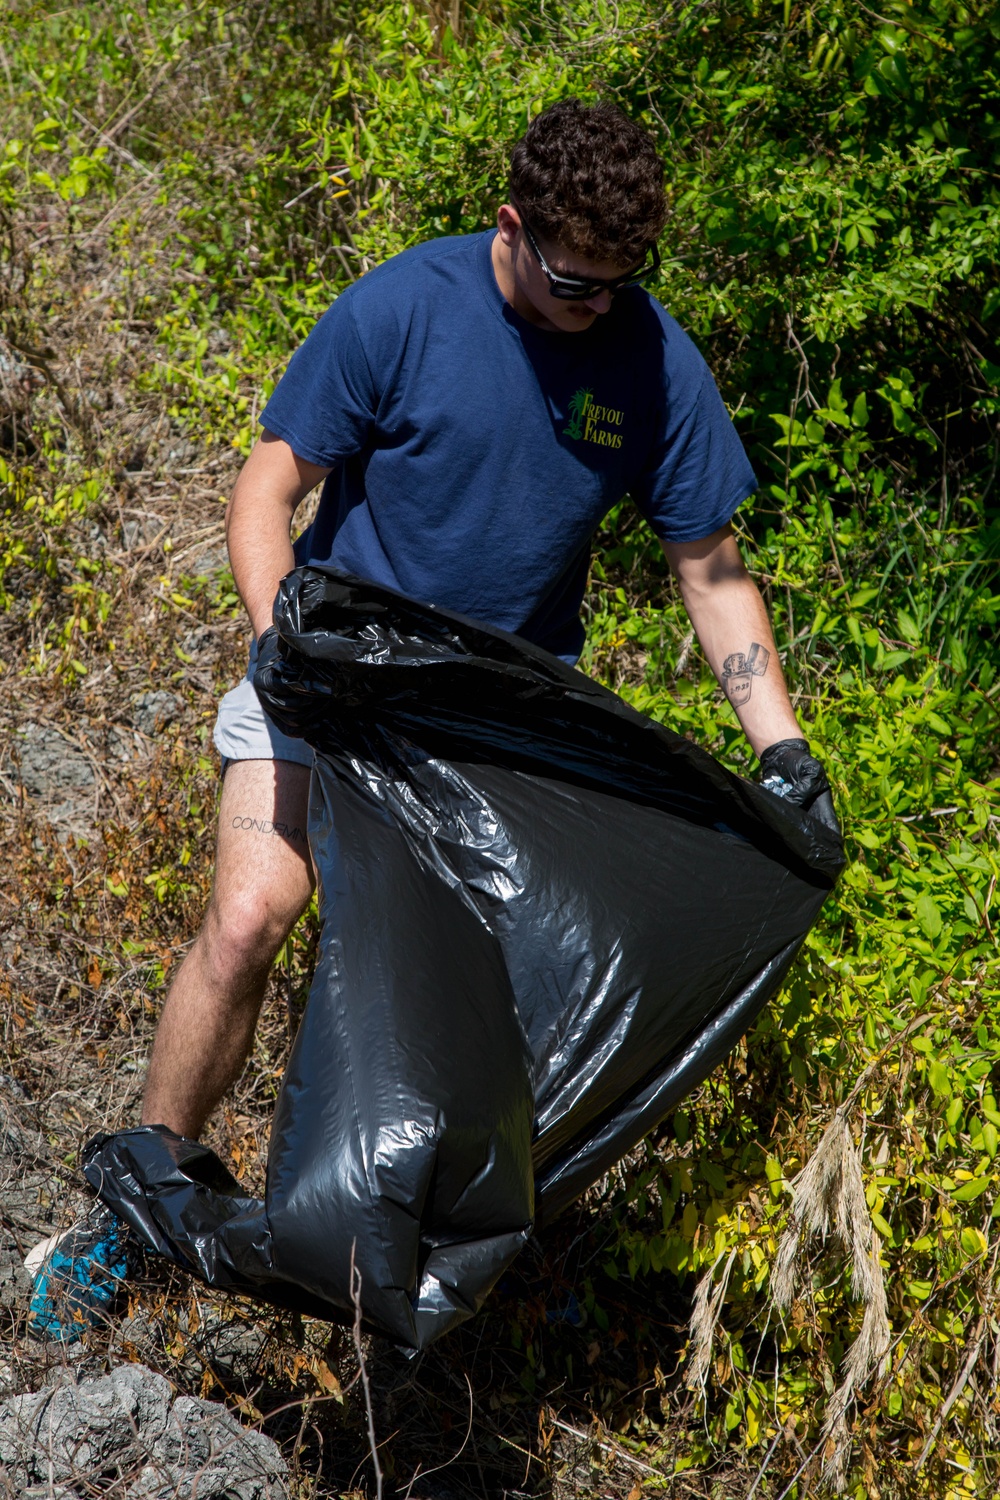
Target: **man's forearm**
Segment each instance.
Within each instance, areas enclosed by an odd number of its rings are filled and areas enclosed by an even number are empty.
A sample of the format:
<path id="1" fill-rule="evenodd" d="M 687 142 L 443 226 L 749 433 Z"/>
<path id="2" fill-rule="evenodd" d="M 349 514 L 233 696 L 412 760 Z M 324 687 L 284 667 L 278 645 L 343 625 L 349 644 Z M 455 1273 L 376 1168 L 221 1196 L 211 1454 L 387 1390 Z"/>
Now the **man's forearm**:
<path id="1" fill-rule="evenodd" d="M 226 515 L 226 534 L 234 581 L 248 613 L 256 638 L 272 623 L 273 604 L 280 580 L 296 565 L 290 538 L 291 521 L 298 503 L 330 471 L 299 458 L 286 442 L 265 430 L 238 476 Z"/>
<path id="2" fill-rule="evenodd" d="M 236 587 L 247 610 L 255 637 L 259 636 L 272 622 L 272 609 L 279 582 L 295 565 L 288 516 L 265 508 L 258 510 L 236 507 L 227 531 L 230 560 Z"/>
<path id="3" fill-rule="evenodd" d="M 742 568 L 733 570 L 706 588 L 681 585 L 682 596 L 702 648 L 737 716 L 751 746 L 757 755 L 775 741 L 803 735 L 792 708 L 766 609 L 754 582 Z"/>

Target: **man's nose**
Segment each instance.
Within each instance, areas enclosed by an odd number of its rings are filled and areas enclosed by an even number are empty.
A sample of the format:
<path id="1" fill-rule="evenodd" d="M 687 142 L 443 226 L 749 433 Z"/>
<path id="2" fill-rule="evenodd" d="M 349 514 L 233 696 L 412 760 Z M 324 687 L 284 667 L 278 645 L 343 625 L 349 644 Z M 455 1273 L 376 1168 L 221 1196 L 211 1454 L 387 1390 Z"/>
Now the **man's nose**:
<path id="1" fill-rule="evenodd" d="M 594 297 L 586 299 L 584 305 L 590 310 L 596 313 L 601 314 L 608 312 L 610 309 L 612 301 L 612 293 L 607 290 L 603 290 Z"/>

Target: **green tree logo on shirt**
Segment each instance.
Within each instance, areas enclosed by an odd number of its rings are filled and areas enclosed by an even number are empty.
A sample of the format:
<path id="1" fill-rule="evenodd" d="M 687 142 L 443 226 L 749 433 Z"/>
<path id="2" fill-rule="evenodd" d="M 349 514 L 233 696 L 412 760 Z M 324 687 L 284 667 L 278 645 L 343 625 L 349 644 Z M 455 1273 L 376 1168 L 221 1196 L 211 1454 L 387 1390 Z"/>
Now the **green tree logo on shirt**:
<path id="1" fill-rule="evenodd" d="M 620 449 L 623 441 L 621 429 L 626 415 L 623 410 L 595 402 L 593 389 L 582 386 L 571 398 L 568 409 L 568 424 L 563 430 L 563 434 L 575 440 L 591 443 L 599 446 Z"/>
<path id="2" fill-rule="evenodd" d="M 580 388 L 569 401 L 569 417 L 568 424 L 564 431 L 565 435 L 577 440 L 583 439 L 584 433 L 584 421 L 587 409 L 593 400 L 593 391 L 588 388 Z"/>

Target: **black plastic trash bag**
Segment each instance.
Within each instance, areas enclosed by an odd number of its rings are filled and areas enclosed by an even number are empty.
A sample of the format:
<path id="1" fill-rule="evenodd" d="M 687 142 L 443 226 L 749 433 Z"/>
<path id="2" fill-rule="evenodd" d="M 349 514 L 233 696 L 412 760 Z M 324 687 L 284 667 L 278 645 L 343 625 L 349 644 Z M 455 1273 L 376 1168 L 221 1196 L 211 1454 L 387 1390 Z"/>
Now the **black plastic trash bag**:
<path id="1" fill-rule="evenodd" d="M 255 684 L 272 719 L 316 748 L 308 832 L 320 883 L 322 933 L 314 983 L 282 1084 L 272 1129 L 266 1203 L 247 1196 L 210 1150 L 157 1127 L 99 1137 L 86 1149 L 85 1174 L 104 1200 L 155 1248 L 208 1281 L 337 1320 L 352 1313 L 350 1266 L 353 1251 L 367 1325 L 417 1349 L 475 1311 L 536 1223 L 560 1211 L 649 1131 L 727 1054 L 777 987 L 839 872 L 843 847 L 826 825 L 724 769 L 690 742 L 641 716 L 585 676 L 524 641 L 325 568 L 300 568 L 283 582 L 274 615 L 281 641 L 262 661 Z"/>

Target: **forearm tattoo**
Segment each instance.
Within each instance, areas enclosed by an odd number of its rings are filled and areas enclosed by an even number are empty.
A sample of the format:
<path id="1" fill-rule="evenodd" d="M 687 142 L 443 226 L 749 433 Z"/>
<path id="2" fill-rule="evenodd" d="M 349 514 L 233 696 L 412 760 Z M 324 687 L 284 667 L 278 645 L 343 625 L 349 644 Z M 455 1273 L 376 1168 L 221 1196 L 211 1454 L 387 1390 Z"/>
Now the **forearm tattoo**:
<path id="1" fill-rule="evenodd" d="M 753 642 L 748 653 L 734 652 L 724 659 L 721 681 L 722 687 L 734 708 L 740 708 L 749 701 L 754 677 L 762 677 L 766 672 L 770 656 L 769 651 L 757 642 Z"/>

